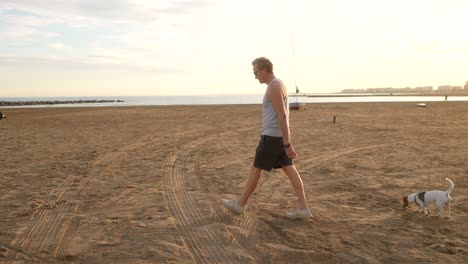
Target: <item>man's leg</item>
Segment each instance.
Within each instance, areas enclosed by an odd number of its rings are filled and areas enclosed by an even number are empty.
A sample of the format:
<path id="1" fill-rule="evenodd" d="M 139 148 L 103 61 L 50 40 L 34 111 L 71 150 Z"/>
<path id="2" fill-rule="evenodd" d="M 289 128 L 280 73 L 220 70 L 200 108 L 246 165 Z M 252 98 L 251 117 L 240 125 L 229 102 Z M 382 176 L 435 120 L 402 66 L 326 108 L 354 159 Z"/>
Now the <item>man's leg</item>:
<path id="1" fill-rule="evenodd" d="M 304 188 L 302 180 L 297 170 L 294 165 L 290 165 L 292 166 L 288 166 L 282 167 L 283 170 L 288 177 L 296 193 L 298 199 L 299 209 L 304 209 L 308 208 L 305 196 Z"/>
<path id="2" fill-rule="evenodd" d="M 252 166 L 250 172 L 246 185 L 245 184 L 244 190 L 238 201 L 240 206 L 245 206 L 250 196 L 253 192 L 257 186 L 261 175 L 262 170 Z"/>

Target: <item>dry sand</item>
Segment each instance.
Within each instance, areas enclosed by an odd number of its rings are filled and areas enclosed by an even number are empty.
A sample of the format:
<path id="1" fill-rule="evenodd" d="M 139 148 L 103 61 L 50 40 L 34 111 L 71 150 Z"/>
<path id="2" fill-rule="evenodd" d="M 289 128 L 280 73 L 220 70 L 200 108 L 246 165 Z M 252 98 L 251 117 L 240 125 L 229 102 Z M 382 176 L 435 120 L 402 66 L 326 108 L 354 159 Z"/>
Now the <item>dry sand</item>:
<path id="1" fill-rule="evenodd" d="M 296 207 L 296 197 L 286 177 L 279 171 L 264 173 L 244 215 L 233 215 L 221 206 L 220 200 L 238 195 L 244 185 L 259 137 L 261 122 L 261 105 L 225 106 L 176 106 L 154 107 L 2 109 L 9 117 L 0 121 L 1 150 L 0 155 L 0 262 L 5 263 L 283 263 L 468 263 L 468 121 L 468 102 L 433 102 L 426 108 L 415 107 L 415 103 L 310 104 L 305 111 L 290 113 L 293 142 L 299 155 L 295 163 L 303 178 L 308 199 L 315 218 L 310 220 L 288 220 L 284 213 Z M 415 213 L 416 207 L 402 208 L 401 197 L 412 192 L 436 189 L 447 190 L 446 176 L 455 181 L 451 219 L 435 217 L 436 207 L 430 207 L 431 216 Z M 334 114 L 337 122 L 332 124 Z"/>

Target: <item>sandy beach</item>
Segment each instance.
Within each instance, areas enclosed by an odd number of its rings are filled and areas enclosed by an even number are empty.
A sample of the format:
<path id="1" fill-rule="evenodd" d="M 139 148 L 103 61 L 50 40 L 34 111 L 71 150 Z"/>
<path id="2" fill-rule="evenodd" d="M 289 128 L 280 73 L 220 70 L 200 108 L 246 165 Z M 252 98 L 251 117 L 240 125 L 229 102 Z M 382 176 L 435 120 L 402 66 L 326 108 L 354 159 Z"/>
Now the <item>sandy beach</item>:
<path id="1" fill-rule="evenodd" d="M 258 188 L 251 198 L 244 215 L 234 215 L 221 206 L 220 200 L 241 194 L 261 132 L 261 105 L 122 107 L 44 108 L 1 109 L 9 118 L 0 120 L 1 149 L 0 154 L 0 263 L 317 263 L 468 263 L 468 102 L 430 102 L 426 108 L 416 107 L 416 103 L 372 103 L 308 104 L 306 110 L 291 112 L 290 119 L 293 143 L 299 156 L 295 163 L 303 179 L 307 196 L 314 218 L 309 220 L 289 220 L 284 213 L 296 208 L 296 197 L 286 177 L 281 171 L 264 172 Z M 404 210 L 400 198 L 413 192 L 448 188 L 445 176 L 454 181 L 455 187 L 452 193 L 452 214 L 450 218 L 437 217 L 437 208 L 432 204 L 429 217 L 417 212 L 414 204 Z"/>

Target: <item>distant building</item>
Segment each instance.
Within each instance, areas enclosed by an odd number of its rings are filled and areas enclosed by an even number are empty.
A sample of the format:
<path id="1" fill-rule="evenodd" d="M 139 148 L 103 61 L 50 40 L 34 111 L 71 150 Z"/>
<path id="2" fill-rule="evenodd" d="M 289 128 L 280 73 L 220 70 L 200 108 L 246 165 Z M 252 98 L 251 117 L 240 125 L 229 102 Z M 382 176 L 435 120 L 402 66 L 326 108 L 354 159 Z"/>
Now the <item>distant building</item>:
<path id="1" fill-rule="evenodd" d="M 343 89 L 340 93 L 355 94 L 365 93 L 372 94 L 388 94 L 411 93 L 419 93 L 450 92 L 460 92 L 464 91 L 468 92 L 468 82 L 467 80 L 462 88 L 462 86 L 458 86 L 444 85 L 438 86 L 437 90 L 434 90 L 433 86 L 424 86 L 412 88 L 411 87 L 397 88 L 388 87 L 386 88 L 378 88 L 356 89 Z"/>
<path id="2" fill-rule="evenodd" d="M 441 85 L 443 86 L 438 86 L 438 91 L 444 92 L 449 91 L 451 90 L 451 86 L 449 85 Z"/>
<path id="3" fill-rule="evenodd" d="M 404 93 L 410 93 L 415 91 L 413 89 L 409 87 L 404 87 L 406 88 L 401 88 L 396 90 L 395 92 Z"/>
<path id="4" fill-rule="evenodd" d="M 389 87 L 391 88 L 376 88 L 374 89 L 375 93 L 391 93 L 393 92 L 393 88 Z"/>
<path id="5" fill-rule="evenodd" d="M 340 92 L 343 93 L 351 94 L 358 93 L 366 93 L 366 89 L 344 89 Z"/>
<path id="6" fill-rule="evenodd" d="M 367 88 L 366 91 L 368 93 L 390 93 L 394 92 L 393 88 L 389 87 L 385 88 Z"/>
<path id="7" fill-rule="evenodd" d="M 346 93 L 351 94 L 356 93 L 383 94 L 387 94 L 408 93 L 429 93 L 433 92 L 433 87 L 431 86 L 422 86 L 424 87 L 419 87 L 413 88 L 409 87 L 399 88 L 394 88 L 390 87 L 384 88 L 378 88 L 356 89 L 344 89 L 340 92 L 342 93 Z"/>
<path id="8" fill-rule="evenodd" d="M 431 92 L 433 91 L 433 87 L 431 86 L 425 86 L 423 87 L 417 87 L 414 89 L 416 92 L 420 92 L 422 93 L 427 92 Z"/>

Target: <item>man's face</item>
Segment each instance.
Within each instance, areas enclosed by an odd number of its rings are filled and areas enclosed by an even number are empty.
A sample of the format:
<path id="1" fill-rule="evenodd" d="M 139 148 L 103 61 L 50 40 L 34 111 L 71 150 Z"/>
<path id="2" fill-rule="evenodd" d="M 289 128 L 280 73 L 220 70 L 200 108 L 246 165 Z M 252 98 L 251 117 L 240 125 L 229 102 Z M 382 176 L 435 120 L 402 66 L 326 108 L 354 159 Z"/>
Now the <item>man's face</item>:
<path id="1" fill-rule="evenodd" d="M 253 67 L 253 72 L 256 79 L 259 80 L 260 83 L 263 83 L 263 79 L 265 75 L 266 69 L 258 66 L 258 64 L 254 64 Z"/>

